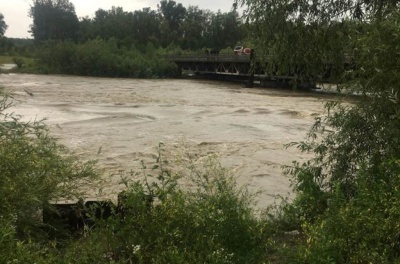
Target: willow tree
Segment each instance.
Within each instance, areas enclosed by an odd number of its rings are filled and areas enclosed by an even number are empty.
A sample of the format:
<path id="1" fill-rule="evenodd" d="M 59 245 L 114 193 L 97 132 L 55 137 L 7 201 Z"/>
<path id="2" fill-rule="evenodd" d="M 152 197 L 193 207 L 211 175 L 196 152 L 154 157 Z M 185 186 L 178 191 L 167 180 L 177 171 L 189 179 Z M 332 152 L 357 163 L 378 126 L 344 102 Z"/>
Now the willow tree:
<path id="1" fill-rule="evenodd" d="M 264 63 L 263 65 L 269 75 L 285 75 L 295 77 L 294 81 L 317 81 L 329 79 L 335 82 L 345 69 L 345 65 L 349 66 L 352 50 L 349 41 L 349 30 L 357 23 L 369 20 L 373 17 L 386 17 L 397 5 L 399 1 L 355 0 L 322 1 L 264 0 L 236 0 L 236 5 L 242 5 L 246 7 L 244 14 L 259 57 Z"/>
<path id="2" fill-rule="evenodd" d="M 342 87 L 356 95 L 356 100 L 346 104 L 331 103 L 327 105 L 327 114 L 317 118 L 306 141 L 295 143 L 301 150 L 312 152 L 314 157 L 305 163 L 296 162 L 288 170 L 294 177 L 294 188 L 297 194 L 292 204 L 288 206 L 298 222 L 297 228 L 303 233 L 306 239 L 297 256 L 299 263 L 400 263 L 400 226 L 398 222 L 400 215 L 400 48 L 400 22 L 399 1 L 376 1 L 372 0 L 354 1 L 334 1 L 242 0 L 248 6 L 246 15 L 258 49 L 262 54 L 266 67 L 272 72 L 283 74 L 297 74 L 299 80 L 319 80 L 324 73 L 327 63 L 333 72 L 332 81 L 341 82 Z M 351 68 L 343 68 L 346 56 L 351 59 Z"/>

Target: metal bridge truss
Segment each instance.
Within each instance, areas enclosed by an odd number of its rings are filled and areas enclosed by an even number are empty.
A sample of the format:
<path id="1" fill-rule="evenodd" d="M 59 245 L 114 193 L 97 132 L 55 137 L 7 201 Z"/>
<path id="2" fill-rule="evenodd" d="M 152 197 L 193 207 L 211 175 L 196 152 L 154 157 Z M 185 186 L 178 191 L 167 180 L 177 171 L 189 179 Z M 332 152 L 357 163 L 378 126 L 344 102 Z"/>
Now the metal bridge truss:
<path id="1" fill-rule="evenodd" d="M 231 62 L 187 62 L 183 63 L 179 62 L 178 65 L 183 71 L 191 71 L 197 73 L 208 73 L 234 75 L 248 75 L 250 70 L 249 63 Z"/>
<path id="2" fill-rule="evenodd" d="M 249 56 L 245 56 L 207 55 L 198 56 L 184 56 L 169 58 L 174 61 L 182 71 L 188 71 L 198 73 L 207 73 L 218 74 L 233 75 L 248 76 L 250 73 L 250 61 Z"/>

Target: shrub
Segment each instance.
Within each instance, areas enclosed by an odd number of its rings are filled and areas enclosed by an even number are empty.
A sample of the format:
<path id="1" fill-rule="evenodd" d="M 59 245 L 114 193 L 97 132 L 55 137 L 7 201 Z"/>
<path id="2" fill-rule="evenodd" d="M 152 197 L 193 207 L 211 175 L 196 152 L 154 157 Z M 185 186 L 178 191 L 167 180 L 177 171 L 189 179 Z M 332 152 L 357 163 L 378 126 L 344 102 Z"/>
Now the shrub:
<path id="1" fill-rule="evenodd" d="M 344 86 L 348 90 L 357 91 L 359 101 L 351 105 L 327 104 L 327 114 L 323 119 L 318 119 L 310 133 L 309 141 L 296 144 L 301 150 L 314 152 L 315 158 L 304 164 L 295 164 L 291 171 L 294 177 L 297 196 L 293 204 L 300 223 L 307 237 L 307 244 L 299 249 L 299 261 L 309 263 L 398 263 L 400 258 L 398 217 L 400 212 L 398 206 L 400 183 L 399 179 L 400 171 L 399 161 L 400 155 L 399 138 L 400 133 L 399 88 L 399 48 L 397 44 L 400 36 L 398 24 L 400 13 L 396 11 L 381 20 L 374 21 L 366 25 L 362 34 L 357 32 L 354 38 L 356 68 L 348 73 L 351 77 L 352 81 Z"/>
<path id="2" fill-rule="evenodd" d="M 116 39 L 111 39 L 107 41 L 100 39 L 94 39 L 81 44 L 76 44 L 68 41 L 62 42 L 49 41 L 43 44 L 39 49 L 39 68 L 49 73 L 58 73 L 91 76 L 114 77 L 149 78 L 169 77 L 177 75 L 178 70 L 176 65 L 167 61 L 156 55 L 154 48 L 150 46 L 146 48 L 146 52 L 142 52 L 135 48 L 127 49 L 118 46 Z"/>
<path id="3" fill-rule="evenodd" d="M 22 68 L 22 67 L 25 63 L 23 59 L 21 58 L 15 57 L 17 58 L 13 58 L 13 62 L 17 65 L 17 68 Z"/>
<path id="4" fill-rule="evenodd" d="M 207 158 L 202 166 L 197 165 L 190 168 L 191 177 L 189 185 L 194 186 L 188 190 L 180 184 L 182 175 L 176 174 L 167 168 L 168 164 L 162 158 L 160 149 L 160 156 L 152 170 L 156 175 L 152 174 L 148 169 L 144 168 L 145 178 L 144 182 L 134 182 L 130 184 L 128 190 L 122 195 L 118 213 L 115 218 L 111 218 L 106 221 L 97 222 L 97 227 L 90 232 L 87 237 L 72 245 L 67 252 L 67 256 L 73 256 L 73 263 L 82 263 L 115 261 L 121 263 L 260 263 L 264 255 L 268 237 L 264 232 L 265 222 L 257 218 L 251 206 L 252 196 L 244 189 L 237 186 L 233 176 L 220 166 L 216 159 L 212 157 Z"/>
<path id="5" fill-rule="evenodd" d="M 9 96 L 2 92 L 0 102 L 0 155 L 1 159 L 0 166 L 0 249 L 0 262 L 5 263 L 14 257 L 18 259 L 28 256 L 17 252 L 21 249 L 29 251 L 38 243 L 46 240 L 46 233 L 42 230 L 43 226 L 41 215 L 43 208 L 49 206 L 49 202 L 61 198 L 72 198 L 79 194 L 79 187 L 94 179 L 96 175 L 92 162 L 82 163 L 77 161 L 74 157 L 70 155 L 65 147 L 59 144 L 48 133 L 47 127 L 40 121 L 22 122 L 20 117 L 10 113 L 9 108 L 12 104 Z M 40 252 L 38 249 L 31 252 Z"/>

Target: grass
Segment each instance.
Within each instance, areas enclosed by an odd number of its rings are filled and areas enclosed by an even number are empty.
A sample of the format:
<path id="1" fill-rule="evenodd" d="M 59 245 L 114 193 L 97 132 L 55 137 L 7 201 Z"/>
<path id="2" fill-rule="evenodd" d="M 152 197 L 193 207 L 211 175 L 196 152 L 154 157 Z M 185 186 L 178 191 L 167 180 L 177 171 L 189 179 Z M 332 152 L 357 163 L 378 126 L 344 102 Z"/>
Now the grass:
<path id="1" fill-rule="evenodd" d="M 0 55 L 0 64 L 10 64 L 14 63 L 13 60 L 14 57 L 12 56 L 4 55 Z"/>
<path id="2" fill-rule="evenodd" d="M 3 64 L 14 64 L 14 58 L 18 58 L 23 60 L 26 63 L 32 62 L 34 60 L 31 58 L 25 57 L 17 55 L 16 56 L 8 55 L 0 55 L 0 65 Z"/>
<path id="3" fill-rule="evenodd" d="M 0 55 L 0 67 L 1 65 L 12 64 L 17 66 L 10 69 L 1 69 L 0 72 L 7 73 L 39 73 L 37 69 L 35 67 L 35 59 L 28 57 L 17 55 Z"/>

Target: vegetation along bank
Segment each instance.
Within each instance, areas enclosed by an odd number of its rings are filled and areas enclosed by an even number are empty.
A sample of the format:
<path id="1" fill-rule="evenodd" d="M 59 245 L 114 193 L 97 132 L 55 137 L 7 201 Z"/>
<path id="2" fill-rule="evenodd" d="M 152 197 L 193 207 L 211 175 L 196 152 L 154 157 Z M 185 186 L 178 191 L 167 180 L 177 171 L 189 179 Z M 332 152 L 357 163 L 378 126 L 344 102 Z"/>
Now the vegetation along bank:
<path id="1" fill-rule="evenodd" d="M 4 38 L 7 18 L 0 16 L 1 53 L 5 55 L 33 59 L 21 64 L 21 70 L 38 72 L 121 77 L 171 77 L 176 70 L 175 66 L 159 61 L 156 55 L 165 52 L 190 52 L 208 48 L 232 48 L 239 43 L 254 48 L 267 73 L 293 76 L 293 88 L 300 82 L 319 82 L 329 71 L 330 81 L 341 90 L 359 94 L 359 103 L 349 106 L 331 102 L 326 105 L 326 115 L 316 120 L 306 141 L 288 144 L 314 154 L 314 158 L 304 163 L 295 162 L 285 170 L 292 176 L 295 199 L 263 214 L 254 212 L 249 202 L 251 197 L 242 189 L 211 160 L 197 176 L 193 191 L 183 190 L 176 181 L 176 176 L 163 166 L 162 148 L 154 167 L 155 185 L 139 182 L 130 184 L 123 199 L 124 210 L 116 210 L 111 218 L 94 220 L 85 228 L 75 231 L 41 221 L 38 212 L 48 206 L 51 199 L 73 195 L 74 186 L 96 176 L 95 164 L 79 162 L 51 137 L 42 123 L 25 123 L 4 113 L 8 101 L 7 96 L 2 95 L 0 133 L 0 198 L 0 263 L 11 263 L 266 263 L 399 263 L 400 245 L 399 205 L 400 197 L 400 113 L 399 109 L 400 55 L 399 1 L 387 0 L 288 1 L 236 0 L 230 13 L 213 13 L 192 6 L 186 7 L 173 1 L 161 1 L 159 10 L 146 9 L 126 13 L 120 8 L 97 11 L 94 18 L 77 19 L 72 3 L 58 0 L 34 0 L 29 14 L 32 18 L 32 41 L 19 41 Z M 58 14 L 56 22 L 48 23 L 49 14 Z M 238 19 L 238 7 L 244 8 L 243 20 Z"/>

